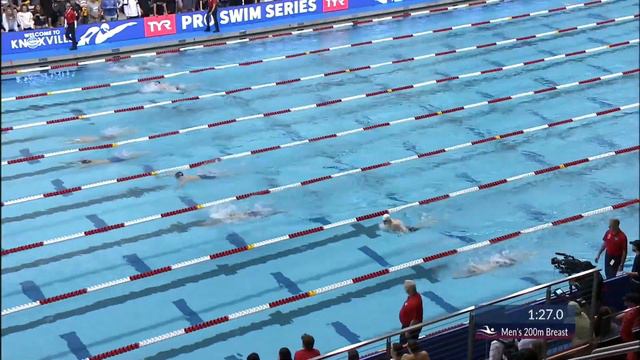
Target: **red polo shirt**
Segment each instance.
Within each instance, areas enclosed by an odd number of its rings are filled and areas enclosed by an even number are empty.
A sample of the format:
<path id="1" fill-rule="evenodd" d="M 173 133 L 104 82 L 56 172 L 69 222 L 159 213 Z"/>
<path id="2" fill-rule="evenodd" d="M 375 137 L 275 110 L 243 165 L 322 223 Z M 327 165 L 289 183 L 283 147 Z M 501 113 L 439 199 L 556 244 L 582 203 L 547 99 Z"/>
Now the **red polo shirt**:
<path id="1" fill-rule="evenodd" d="M 625 234 L 620 230 L 614 234 L 611 230 L 607 230 L 602 240 L 605 242 L 606 251 L 609 256 L 621 256 L 627 248 L 627 238 Z"/>
<path id="2" fill-rule="evenodd" d="M 72 8 L 70 8 L 65 12 L 64 17 L 68 25 L 69 24 L 74 23 L 76 20 L 76 13 L 74 9 Z"/>
<path id="3" fill-rule="evenodd" d="M 303 349 L 301 349 L 295 353 L 294 360 L 307 360 L 321 355 L 321 353 L 316 349 L 309 350 Z"/>
<path id="4" fill-rule="evenodd" d="M 399 316 L 400 321 L 403 327 L 409 326 L 414 319 L 416 323 L 421 323 L 423 320 L 423 308 L 421 295 L 417 292 L 416 294 L 409 296 L 403 305 L 400 311 Z"/>
<path id="5" fill-rule="evenodd" d="M 209 9 L 212 9 L 217 6 L 218 2 L 218 0 L 208 0 L 208 5 Z"/>
<path id="6" fill-rule="evenodd" d="M 627 342 L 635 340 L 633 333 L 634 328 L 640 327 L 640 308 L 636 307 L 635 308 L 628 310 L 623 316 L 622 322 L 620 330 L 620 334 L 623 342 Z M 627 360 L 636 360 L 639 358 L 637 352 L 631 352 L 627 354 Z"/>

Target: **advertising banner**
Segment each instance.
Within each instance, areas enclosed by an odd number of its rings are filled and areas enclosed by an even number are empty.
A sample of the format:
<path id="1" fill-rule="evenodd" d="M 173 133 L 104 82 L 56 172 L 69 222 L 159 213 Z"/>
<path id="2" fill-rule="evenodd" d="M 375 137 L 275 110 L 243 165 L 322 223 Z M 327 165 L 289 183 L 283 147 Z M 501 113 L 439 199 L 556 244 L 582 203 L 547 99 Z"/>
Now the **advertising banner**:
<path id="1" fill-rule="evenodd" d="M 356 15 L 363 12 L 414 4 L 430 3 L 438 0 L 278 0 L 269 2 L 234 7 L 220 7 L 218 14 L 218 20 L 222 30 L 234 31 L 253 30 L 271 25 L 294 24 L 330 17 Z M 131 40 L 143 41 L 144 38 L 156 38 L 201 31 L 205 28 L 205 12 L 192 12 L 136 19 L 91 24 L 78 26 L 77 32 L 78 46 L 82 47 L 94 45 L 108 44 Z M 34 58 L 38 58 L 37 51 L 48 50 L 59 50 L 62 54 L 71 44 L 64 36 L 64 27 L 20 32 L 2 32 L 2 54 L 8 55 L 29 52 L 34 52 Z M 115 44 L 111 47 L 119 46 Z"/>

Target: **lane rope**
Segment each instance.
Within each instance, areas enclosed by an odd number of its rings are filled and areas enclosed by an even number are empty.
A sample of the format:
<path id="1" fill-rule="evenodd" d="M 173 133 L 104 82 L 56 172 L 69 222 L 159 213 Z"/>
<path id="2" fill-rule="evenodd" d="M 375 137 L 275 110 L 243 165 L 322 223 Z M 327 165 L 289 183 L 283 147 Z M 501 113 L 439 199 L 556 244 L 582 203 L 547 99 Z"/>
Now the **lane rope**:
<path id="1" fill-rule="evenodd" d="M 224 156 L 166 169 L 162 169 L 163 173 L 182 170 L 186 170 L 226 160 L 245 157 L 300 145 L 353 134 L 412 121 L 416 121 L 451 113 L 511 100 L 565 89 L 634 74 L 640 72 L 639 68 L 632 70 L 579 81 L 515 94 L 442 110 L 387 122 L 371 125 L 364 127 L 283 144 Z M 92 188 L 153 176 L 161 175 L 160 171 L 153 170 L 147 172 L 96 182 L 82 186 L 78 186 L 56 191 L 27 196 L 16 199 L 0 202 L 1 207 L 58 196 Z"/>
<path id="2" fill-rule="evenodd" d="M 156 107 L 195 101 L 214 96 L 221 96 L 246 91 L 245 88 L 231 90 L 159 102 L 140 105 L 141 104 L 89 114 L 75 115 L 67 117 L 17 125 L 2 128 L 1 132 L 6 132 L 30 128 L 63 124 L 83 120 L 121 113 L 141 111 Z M 635 14 L 607 20 L 547 32 L 518 38 L 514 38 L 500 41 L 430 54 L 425 56 L 432 57 L 443 56 L 492 47 L 505 45 L 517 42 L 577 31 L 599 26 L 634 20 L 638 18 L 640 14 Z M 393 88 L 365 94 L 361 94 L 341 99 L 335 99 L 317 103 L 246 116 L 215 123 L 219 126 L 245 120 L 267 117 L 292 112 L 306 110 L 348 101 L 394 92 L 430 85 L 426 83 L 421 83 Z M 195 126 L 199 128 L 211 127 L 212 124 Z"/>
<path id="3" fill-rule="evenodd" d="M 240 62 L 235 64 L 228 64 L 177 72 L 166 74 L 109 83 L 98 84 L 66 89 L 41 92 L 2 98 L 2 102 L 30 99 L 40 97 L 94 90 L 106 88 L 154 81 L 210 71 L 242 66 Z M 485 25 L 515 20 L 544 15 L 566 10 L 597 5 L 612 1 L 613 0 L 600 0 L 568 5 L 563 7 L 504 17 L 489 20 L 466 24 L 430 30 L 416 34 L 410 34 L 411 36 L 401 35 L 400 39 L 445 32 Z M 392 38 L 385 38 L 371 41 L 377 43 L 388 41 Z M 247 61 L 245 66 L 258 64 L 263 62 Z M 304 51 L 310 54 L 317 54 L 316 50 Z M 283 60 L 293 58 L 285 56 Z M 346 48 L 339 46 L 339 50 Z"/>
<path id="4" fill-rule="evenodd" d="M 121 113 L 147 110 L 161 106 L 180 104 L 201 100 L 216 96 L 223 96 L 249 90 L 251 88 L 241 88 L 225 91 L 221 91 L 194 96 L 145 104 L 134 105 L 123 108 L 108 110 L 90 114 L 74 115 L 56 119 L 3 127 L 2 132 L 21 130 L 37 127 L 57 125 Z M 640 14 L 635 14 L 607 20 L 556 30 L 549 31 L 543 33 L 472 46 L 429 54 L 423 56 L 432 57 L 443 56 L 510 44 L 519 41 L 523 41 L 588 29 L 594 27 L 634 20 L 638 18 Z M 415 88 L 418 85 L 423 86 L 430 85 L 423 83 L 398 87 L 367 94 L 361 94 L 342 99 L 336 99 L 280 110 L 240 117 L 235 119 L 226 120 L 224 125 L 240 121 L 277 115 L 297 111 L 306 110 L 334 104 L 383 94 L 387 92 L 393 92 Z M 256 85 L 260 87 L 283 85 L 287 83 L 275 83 Z M 302 81 L 298 79 L 288 80 L 288 83 Z M 209 127 L 210 123 L 199 127 Z"/>
<path id="5" fill-rule="evenodd" d="M 638 108 L 639 102 L 625 107 L 614 108 L 598 113 L 587 114 L 574 118 L 546 124 L 490 137 L 448 147 L 400 159 L 308 180 L 276 188 L 250 193 L 252 196 L 263 195 L 295 187 L 299 187 L 327 180 L 341 176 L 372 170 L 391 165 L 423 158 L 435 156 L 446 152 L 450 152 L 472 146 L 505 139 L 537 131 L 580 121 L 617 112 L 624 108 Z M 76 297 L 133 281 L 154 276 L 170 271 L 202 263 L 256 248 L 259 243 L 240 248 L 230 249 L 210 255 L 183 261 L 179 263 L 158 268 L 141 273 L 118 279 L 105 282 L 69 292 L 63 293 L 40 300 L 12 307 L 2 310 L 1 315 L 3 316 L 40 306 Z M 264 241 L 266 245 L 290 239 L 290 234 L 286 236 Z M 548 172 L 584 163 L 579 161 L 559 165 L 557 169 L 546 171 Z M 352 223 L 351 218 L 348 223 L 338 222 L 326 226 L 335 227 Z M 446 195 L 435 197 L 439 201 L 451 197 L 451 193 Z M 473 191 L 469 188 L 454 192 L 462 194 Z M 640 148 L 636 147 L 635 149 L 622 149 L 620 153 L 636 151 Z M 489 183 L 484 185 L 480 185 L 476 191 L 489 187 Z M 615 155 L 607 152 L 604 156 L 593 158 L 598 159 Z M 308 229 L 299 233 L 312 234 Z M 238 197 L 223 199 L 230 202 Z M 519 179 L 525 176 L 517 175 L 514 179 Z M 495 182 L 498 186 L 502 180 Z M 406 209 L 402 207 L 398 211 Z"/>
<path id="6" fill-rule="evenodd" d="M 369 19 L 349 21 L 332 25 L 327 25 L 311 28 L 272 34 L 268 35 L 260 35 L 240 38 L 234 40 L 210 42 L 198 45 L 195 45 L 178 48 L 126 55 L 118 55 L 106 58 L 77 62 L 15 70 L 3 72 L 0 75 L 11 75 L 52 70 L 58 70 L 63 68 L 76 67 L 100 63 L 111 62 L 117 62 L 128 59 L 143 57 L 152 57 L 161 55 L 179 53 L 187 51 L 235 44 L 267 39 L 278 38 L 293 35 L 316 32 L 352 26 L 358 26 L 382 21 L 407 19 L 407 17 L 425 15 L 463 9 L 469 7 L 490 5 L 501 2 L 503 0 L 487 0 L 485 1 L 477 1 L 464 4 L 427 10 L 413 11 L 395 15 Z M 598 1 L 592 1 L 585 6 L 613 1 L 611 0 L 602 0 Z M 559 11 L 566 10 L 561 7 L 554 11 Z"/>
<path id="7" fill-rule="evenodd" d="M 510 70 L 535 64 L 563 59 L 576 56 L 584 55 L 631 45 L 637 45 L 640 41 L 638 38 L 630 40 L 572 52 L 543 58 L 526 61 L 501 67 L 494 68 L 432 80 L 417 84 L 412 84 L 410 88 L 403 86 L 399 87 L 400 91 L 412 89 L 417 87 L 426 86 L 459 79 L 485 75 L 506 70 Z M 104 150 L 119 146 L 133 142 L 140 142 L 141 139 L 148 140 L 154 139 L 156 135 L 153 135 L 112 143 L 82 147 L 78 148 L 61 150 L 40 154 L 33 154 L 26 156 L 2 161 L 0 166 L 12 165 L 16 164 L 71 154 L 84 151 Z M 315 75 L 305 78 L 285 80 L 280 82 L 253 86 L 245 89 L 254 89 L 291 83 L 297 81 L 307 80 L 313 78 L 323 77 L 338 74 L 359 71 L 364 69 L 377 67 L 391 64 L 391 62 L 369 65 L 362 67 Z M 395 61 L 395 63 L 426 59 L 434 54 L 430 54 L 419 57 Z M 215 95 L 226 94 L 227 92 L 213 94 Z M 379 93 L 371 96 L 381 95 L 385 93 Z M 355 100 L 360 98 L 352 98 Z"/>
<path id="8" fill-rule="evenodd" d="M 101 227 L 91 229 L 46 240 L 10 248 L 2 249 L 1 254 L 3 256 L 31 250 L 76 239 L 90 236 L 165 218 L 171 217 L 210 207 L 222 203 L 230 201 L 237 201 L 281 191 L 293 187 L 305 186 L 329 179 L 325 177 L 320 177 L 272 189 L 247 193 L 179 209 L 165 212 Z M 257 247 L 264 243 L 277 242 L 310 233 L 323 231 L 330 228 L 360 221 L 390 213 L 399 211 L 406 208 L 420 205 L 424 202 L 433 202 L 460 195 L 461 193 L 472 192 L 500 185 L 513 180 L 504 179 L 433 198 L 362 216 L 336 223 L 305 230 L 252 245 Z M 522 175 L 515 179 L 548 172 L 585 162 L 591 161 L 591 159 L 583 159 L 574 164 L 563 164 Z M 638 150 L 637 146 L 599 155 L 596 159 Z M 387 162 L 373 167 L 367 167 L 351 170 L 350 173 L 363 172 L 391 165 Z M 237 252 L 249 249 L 245 247 L 232 250 Z M 339 176 L 345 176 L 347 172 Z"/>
<path id="9" fill-rule="evenodd" d="M 640 203 L 640 199 L 636 198 L 630 200 L 574 215 L 520 230 L 477 243 L 437 253 L 359 276 L 274 301 L 249 308 L 223 316 L 169 332 L 85 358 L 85 360 L 101 360 L 117 356 L 154 344 L 187 334 L 202 330 L 240 318 L 312 297 L 381 277 L 399 271 L 435 261 L 440 259 L 490 246 L 528 234 L 602 214 L 634 205 Z"/>

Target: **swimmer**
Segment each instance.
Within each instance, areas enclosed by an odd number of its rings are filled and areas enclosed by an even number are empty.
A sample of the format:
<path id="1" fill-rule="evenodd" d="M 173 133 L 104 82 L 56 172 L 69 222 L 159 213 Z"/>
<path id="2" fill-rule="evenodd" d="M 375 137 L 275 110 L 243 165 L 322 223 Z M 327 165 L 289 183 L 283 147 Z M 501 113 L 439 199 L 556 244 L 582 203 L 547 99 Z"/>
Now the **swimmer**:
<path id="1" fill-rule="evenodd" d="M 233 206 L 226 207 L 219 210 L 210 212 L 209 219 L 203 222 L 201 226 L 212 226 L 224 223 L 233 223 L 246 220 L 259 219 L 281 213 L 272 209 L 263 207 L 256 205 L 253 210 L 245 211 L 239 211 Z"/>
<path id="2" fill-rule="evenodd" d="M 144 84 L 140 91 L 143 93 L 167 92 L 170 93 L 184 93 L 185 89 L 183 86 L 178 85 L 174 85 L 163 83 L 159 81 L 152 81 L 154 82 Z"/>
<path id="3" fill-rule="evenodd" d="M 179 183 L 180 188 L 181 187 L 188 183 L 201 180 L 212 180 L 217 178 L 217 176 L 211 173 L 209 174 L 187 175 L 186 175 L 181 171 L 177 171 L 174 176 Z"/>
<path id="4" fill-rule="evenodd" d="M 384 214 L 382 224 L 380 224 L 381 229 L 392 232 L 397 233 L 401 233 L 401 234 L 405 233 L 414 232 L 420 229 L 416 227 L 407 226 L 400 220 L 391 218 L 389 214 Z"/>
<path id="5" fill-rule="evenodd" d="M 69 143 L 82 144 L 87 143 L 91 143 L 99 141 L 111 141 L 115 140 L 120 137 L 126 135 L 131 134 L 134 132 L 127 128 L 109 127 L 101 132 L 101 136 L 83 136 L 70 140 Z"/>
<path id="6" fill-rule="evenodd" d="M 470 262 L 464 274 L 455 277 L 458 278 L 471 277 L 485 273 L 495 269 L 500 268 L 511 267 L 517 263 L 517 259 L 511 255 L 506 250 L 501 252 L 490 257 L 488 262 L 480 263 Z"/>
<path id="7" fill-rule="evenodd" d="M 123 162 L 129 160 L 134 159 L 143 155 L 143 153 L 132 153 L 123 151 L 113 156 L 106 159 L 84 159 L 77 161 L 66 163 L 69 165 L 78 165 L 82 167 L 86 167 L 98 165 L 114 163 Z"/>

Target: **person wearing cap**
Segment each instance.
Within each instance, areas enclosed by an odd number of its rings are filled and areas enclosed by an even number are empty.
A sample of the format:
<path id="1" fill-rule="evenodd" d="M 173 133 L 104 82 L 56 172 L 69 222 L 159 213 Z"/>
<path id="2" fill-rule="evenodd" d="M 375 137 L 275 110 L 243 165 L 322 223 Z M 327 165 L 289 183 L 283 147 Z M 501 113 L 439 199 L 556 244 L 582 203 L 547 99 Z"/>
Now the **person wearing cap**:
<path id="1" fill-rule="evenodd" d="M 620 221 L 617 219 L 611 219 L 609 222 L 609 228 L 605 233 L 602 245 L 595 259 L 597 264 L 602 253 L 605 252 L 605 275 L 607 279 L 615 277 L 617 273 L 623 271 L 624 264 L 627 254 L 627 238 L 624 232 L 620 228 Z"/>
<path id="2" fill-rule="evenodd" d="M 405 225 L 402 221 L 398 219 L 394 219 L 388 214 L 384 214 L 382 223 L 381 227 L 385 230 L 396 233 L 406 233 L 413 232 L 418 230 L 418 228 L 409 226 L 405 226 Z"/>
<path id="3" fill-rule="evenodd" d="M 322 354 L 318 350 L 314 348 L 315 340 L 312 335 L 306 334 L 301 335 L 302 344 L 303 348 L 295 353 L 294 360 L 306 360 L 311 359 L 317 356 L 319 356 Z"/>
<path id="4" fill-rule="evenodd" d="M 633 331 L 636 328 L 640 326 L 640 294 L 636 293 L 629 293 L 623 297 L 626 308 L 627 308 L 623 314 L 619 315 L 618 320 L 621 320 L 620 335 L 623 342 L 628 342 L 636 340 Z M 639 360 L 640 357 L 637 352 L 628 352 L 626 359 L 629 360 Z"/>
<path id="5" fill-rule="evenodd" d="M 212 174 L 206 174 L 190 175 L 186 175 L 181 171 L 177 171 L 174 176 L 179 183 L 179 186 L 183 186 L 188 183 L 191 182 L 202 180 L 212 180 L 217 178 L 217 176 Z"/>
<path id="6" fill-rule="evenodd" d="M 400 322 L 403 329 L 413 325 L 420 324 L 423 320 L 423 307 L 421 295 L 417 291 L 416 282 L 412 280 L 405 280 L 404 284 L 404 288 L 408 296 L 400 310 L 399 317 Z M 402 332 L 400 336 L 400 343 L 404 345 L 411 339 L 417 340 L 421 329 L 419 328 L 413 330 Z"/>

